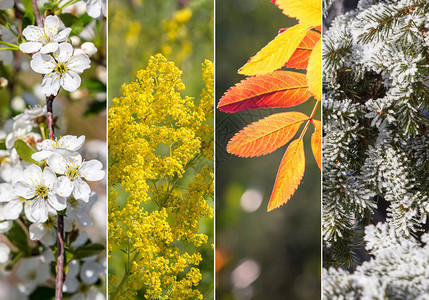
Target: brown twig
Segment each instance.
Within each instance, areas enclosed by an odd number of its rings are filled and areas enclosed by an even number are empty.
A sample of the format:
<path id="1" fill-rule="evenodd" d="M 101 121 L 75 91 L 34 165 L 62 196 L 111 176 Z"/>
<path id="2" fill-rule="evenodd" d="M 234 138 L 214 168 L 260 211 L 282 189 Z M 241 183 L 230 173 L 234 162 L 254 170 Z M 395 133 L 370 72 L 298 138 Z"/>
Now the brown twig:
<path id="1" fill-rule="evenodd" d="M 64 271 L 64 216 L 59 214 L 58 213 L 57 220 L 57 268 L 55 296 L 55 300 L 61 300 L 63 295 Z M 48 121 L 49 139 L 54 140 L 54 129 L 53 106 L 53 102 L 56 97 L 52 95 L 46 97 L 47 112 L 48 116 Z"/>
<path id="2" fill-rule="evenodd" d="M 42 20 L 40 16 L 39 10 L 38 9 L 36 0 L 32 0 L 33 7 L 36 19 L 36 23 L 38 23 L 35 25 L 43 26 Z"/>

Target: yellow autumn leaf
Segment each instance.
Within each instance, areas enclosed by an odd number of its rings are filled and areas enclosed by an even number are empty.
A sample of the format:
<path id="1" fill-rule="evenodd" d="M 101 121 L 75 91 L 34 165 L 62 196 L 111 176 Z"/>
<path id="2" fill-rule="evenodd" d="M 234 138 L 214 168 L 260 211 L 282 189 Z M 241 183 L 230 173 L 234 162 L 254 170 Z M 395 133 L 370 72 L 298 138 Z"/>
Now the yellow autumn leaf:
<path id="1" fill-rule="evenodd" d="M 315 98 L 319 101 L 321 100 L 321 40 L 315 45 L 315 46 L 309 60 L 307 71 L 307 80 L 309 88 L 309 91 L 313 94 Z"/>
<path id="2" fill-rule="evenodd" d="M 286 62 L 288 61 L 311 28 L 304 25 L 298 24 L 288 29 L 281 33 L 273 40 L 263 48 L 240 69 L 238 73 L 241 74 L 250 76 L 267 74 L 283 67 Z"/>
<path id="3" fill-rule="evenodd" d="M 299 185 L 304 174 L 305 166 L 304 148 L 302 139 L 298 139 L 291 142 L 284 155 L 278 171 L 273 189 L 267 210 L 270 211 L 279 207 L 287 202 L 295 192 Z"/>
<path id="4" fill-rule="evenodd" d="M 298 19 L 300 24 L 313 27 L 321 25 L 321 0 L 274 0 L 273 2 L 281 9 L 282 9 L 284 14 L 290 17 Z"/>

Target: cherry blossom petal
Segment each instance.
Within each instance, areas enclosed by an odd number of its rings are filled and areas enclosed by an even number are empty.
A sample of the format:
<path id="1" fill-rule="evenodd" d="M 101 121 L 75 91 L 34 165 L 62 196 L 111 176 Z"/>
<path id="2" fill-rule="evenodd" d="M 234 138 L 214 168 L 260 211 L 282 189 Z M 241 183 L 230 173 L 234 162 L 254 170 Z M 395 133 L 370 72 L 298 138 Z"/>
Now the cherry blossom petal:
<path id="1" fill-rule="evenodd" d="M 19 45 L 19 48 L 22 52 L 27 53 L 33 53 L 38 51 L 42 48 L 43 44 L 40 42 L 24 42 Z"/>
<path id="2" fill-rule="evenodd" d="M 79 224 L 86 227 L 94 225 L 93 224 L 92 220 L 90 217 L 87 213 L 86 211 L 80 211 L 76 213 L 75 217 Z"/>
<path id="3" fill-rule="evenodd" d="M 69 71 L 61 77 L 61 86 L 66 90 L 70 92 L 72 92 L 76 91 L 79 87 L 81 83 L 81 79 L 79 75 L 75 72 L 73 71 Z"/>
<path id="4" fill-rule="evenodd" d="M 57 42 L 62 42 L 66 40 L 71 32 L 72 29 L 70 28 L 65 28 L 65 29 L 61 31 L 55 36 L 54 41 Z"/>
<path id="5" fill-rule="evenodd" d="M 12 226 L 13 222 L 11 221 L 4 221 L 0 222 L 0 233 L 4 233 L 10 230 Z"/>
<path id="6" fill-rule="evenodd" d="M 23 203 L 19 200 L 15 200 L 6 204 L 3 208 L 6 213 L 3 215 L 4 219 L 9 220 L 14 220 L 18 219 L 23 209 Z"/>
<path id="7" fill-rule="evenodd" d="M 47 36 L 53 37 L 54 36 L 58 33 L 60 23 L 59 20 L 60 19 L 56 16 L 51 15 L 47 16 L 44 22 L 44 30 Z"/>
<path id="8" fill-rule="evenodd" d="M 64 42 L 65 43 L 60 43 L 56 52 L 54 52 L 54 56 L 58 62 L 67 62 L 71 57 L 73 53 L 73 48 L 71 44 Z"/>
<path id="9" fill-rule="evenodd" d="M 67 207 L 66 202 L 66 198 L 65 198 L 51 194 L 48 198 L 48 202 L 55 210 L 59 211 L 63 210 Z"/>
<path id="10" fill-rule="evenodd" d="M 105 4 L 104 0 L 87 0 L 86 2 L 86 6 L 88 15 L 92 17 L 92 18 L 96 18 L 100 17 L 102 12 L 104 13 L 106 4 Z"/>
<path id="11" fill-rule="evenodd" d="M 9 258 L 10 250 L 10 249 L 6 244 L 2 243 L 0 243 L 0 263 L 2 264 L 7 262 Z"/>
<path id="12" fill-rule="evenodd" d="M 64 175 L 66 171 L 66 163 L 65 158 L 61 155 L 56 153 L 52 153 L 54 154 L 50 155 L 47 162 L 50 168 L 56 173 L 60 175 Z"/>
<path id="13" fill-rule="evenodd" d="M 75 55 L 70 58 L 67 64 L 68 68 L 72 71 L 74 71 L 78 73 L 81 73 L 86 69 L 90 68 L 90 61 L 89 57 L 85 54 L 77 54 L 79 55 Z"/>
<path id="14" fill-rule="evenodd" d="M 55 96 L 57 95 L 60 88 L 60 76 L 56 73 L 52 73 L 44 76 L 41 87 L 41 92 L 47 96 L 53 95 Z"/>
<path id="15" fill-rule="evenodd" d="M 53 58 L 49 55 L 40 53 L 35 53 L 37 54 L 34 54 L 30 63 L 31 68 L 36 72 L 42 74 L 48 74 L 54 71 L 56 64 Z"/>
<path id="16" fill-rule="evenodd" d="M 56 147 L 57 143 L 56 141 L 50 139 L 46 139 L 39 143 L 37 143 L 36 147 L 40 150 L 44 149 L 46 150 L 50 150 Z"/>
<path id="17" fill-rule="evenodd" d="M 23 175 L 25 181 L 33 186 L 38 185 L 43 183 L 42 172 L 41 168 L 39 166 L 35 165 L 31 165 L 26 169 L 24 170 Z"/>
<path id="18" fill-rule="evenodd" d="M 83 135 L 79 137 L 74 136 L 70 135 L 66 135 L 59 139 L 58 143 L 59 147 L 66 148 L 70 150 L 75 151 L 79 150 L 83 145 L 85 141 L 85 136 Z"/>
<path id="19" fill-rule="evenodd" d="M 71 195 L 72 192 L 74 187 L 72 183 L 69 178 L 65 176 L 62 176 L 58 178 L 55 188 L 55 192 L 59 195 L 63 197 L 67 197 Z"/>
<path id="20" fill-rule="evenodd" d="M 87 180 L 92 181 L 96 181 L 101 180 L 105 175 L 105 171 L 101 170 L 103 166 L 101 162 L 97 160 L 91 160 L 89 161 L 83 162 L 79 170 L 80 175 L 86 179 Z"/>
<path id="21" fill-rule="evenodd" d="M 31 25 L 25 28 L 22 33 L 26 40 L 31 41 L 41 41 L 41 40 L 44 35 L 43 28 L 37 26 Z"/>
<path id="22" fill-rule="evenodd" d="M 42 151 L 36 152 L 33 154 L 32 154 L 31 158 L 36 161 L 40 161 L 48 158 L 52 153 L 51 151 L 43 150 Z"/>
<path id="23" fill-rule="evenodd" d="M 45 222 L 48 218 L 48 208 L 44 200 L 40 198 L 36 198 L 35 200 L 31 201 L 30 202 L 30 213 L 32 217 L 37 222 Z"/>
<path id="24" fill-rule="evenodd" d="M 42 47 L 40 50 L 41 53 L 50 53 L 55 52 L 58 48 L 58 43 L 56 42 L 53 42 L 49 43 Z"/>
<path id="25" fill-rule="evenodd" d="M 76 178 L 78 179 L 74 180 L 74 186 L 73 195 L 75 199 L 85 201 L 83 202 L 88 202 L 91 191 L 91 190 L 88 184 L 80 178 Z"/>
<path id="26" fill-rule="evenodd" d="M 52 190 L 57 180 L 57 178 L 55 174 L 52 170 L 52 169 L 48 167 L 44 167 L 46 168 L 43 171 L 43 176 L 44 184 Z"/>
<path id="27" fill-rule="evenodd" d="M 18 181 L 15 186 L 15 191 L 16 195 L 22 197 L 26 199 L 30 199 L 36 196 L 36 194 L 34 190 L 27 184 L 23 182 L 19 181 Z"/>
<path id="28" fill-rule="evenodd" d="M 45 227 L 43 223 L 36 222 L 36 223 L 31 224 L 29 228 L 29 235 L 31 240 L 41 240 L 43 237 L 45 233 Z"/>
<path id="29" fill-rule="evenodd" d="M 80 277 L 84 283 L 88 285 L 92 285 L 96 282 L 98 281 L 100 272 L 102 271 L 102 267 L 101 267 L 100 263 L 87 261 L 81 266 Z"/>
<path id="30" fill-rule="evenodd" d="M 11 184 L 7 183 L 0 183 L 0 202 L 8 202 L 12 200 L 15 196 L 13 187 Z"/>

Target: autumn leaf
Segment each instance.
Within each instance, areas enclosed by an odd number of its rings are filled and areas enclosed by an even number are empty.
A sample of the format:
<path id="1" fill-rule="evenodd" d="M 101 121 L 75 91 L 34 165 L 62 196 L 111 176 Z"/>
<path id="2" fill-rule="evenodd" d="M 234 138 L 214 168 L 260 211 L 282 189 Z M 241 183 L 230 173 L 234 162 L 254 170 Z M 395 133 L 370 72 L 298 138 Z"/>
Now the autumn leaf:
<path id="1" fill-rule="evenodd" d="M 321 168 L 321 122 L 317 120 L 313 120 L 313 123 L 315 127 L 315 131 L 312 135 L 311 140 L 312 151 L 318 166 L 320 170 Z"/>
<path id="2" fill-rule="evenodd" d="M 303 121 L 308 120 L 307 116 L 299 112 L 286 112 L 272 115 L 249 125 L 235 135 L 230 141 L 227 146 L 227 152 L 243 157 L 253 157 L 267 154 L 272 152 L 289 142 L 296 133 Z"/>
<path id="3" fill-rule="evenodd" d="M 272 0 L 273 3 L 283 10 L 283 13 L 293 18 L 297 18 L 300 24 L 308 26 L 317 26 L 321 25 L 321 0 Z"/>
<path id="4" fill-rule="evenodd" d="M 321 99 L 321 41 L 320 39 L 314 48 L 309 60 L 308 64 L 307 73 L 307 79 L 310 91 L 319 102 Z"/>
<path id="5" fill-rule="evenodd" d="M 287 71 L 277 71 L 270 74 L 253 77 L 249 77 L 237 84 L 226 92 L 219 102 L 218 107 L 222 111 L 230 113 L 247 110 L 262 108 L 291 107 L 305 102 L 312 94 L 308 91 L 306 75 L 299 73 Z"/>
<path id="6" fill-rule="evenodd" d="M 287 202 L 298 188 L 304 174 L 305 168 L 305 163 L 304 148 L 302 139 L 298 139 L 291 142 L 284 155 L 279 168 L 274 186 L 268 206 L 267 212 L 279 207 Z"/>
<path id="7" fill-rule="evenodd" d="M 250 76 L 255 75 L 260 75 L 267 74 L 281 68 L 291 57 L 310 29 L 308 26 L 299 24 L 287 29 L 281 33 L 273 40 L 263 48 L 242 67 L 237 73 Z"/>
<path id="8" fill-rule="evenodd" d="M 306 69 L 308 64 L 309 59 L 314 47 L 321 37 L 320 33 L 310 30 L 306 35 L 293 54 L 290 59 L 286 62 L 285 67 L 290 68 L 302 69 Z"/>

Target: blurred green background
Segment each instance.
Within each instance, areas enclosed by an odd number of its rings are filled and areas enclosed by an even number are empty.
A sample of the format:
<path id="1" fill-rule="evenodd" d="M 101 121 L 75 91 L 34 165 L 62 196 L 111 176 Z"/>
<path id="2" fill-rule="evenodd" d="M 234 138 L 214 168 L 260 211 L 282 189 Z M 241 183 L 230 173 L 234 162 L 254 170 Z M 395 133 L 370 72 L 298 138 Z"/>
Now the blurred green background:
<path id="1" fill-rule="evenodd" d="M 227 114 L 217 110 L 216 117 L 216 299 L 320 299 L 321 234 L 320 210 L 321 204 L 321 174 L 311 151 L 310 139 L 313 129 L 309 129 L 304 140 L 306 163 L 305 175 L 297 191 L 288 203 L 269 213 L 266 210 L 279 165 L 287 146 L 282 147 L 273 153 L 257 158 L 240 158 L 226 153 L 226 144 L 233 135 L 247 125 L 275 112 L 298 110 L 307 114 L 311 113 L 315 100 L 311 99 L 297 108 L 261 110 Z M 237 74 L 237 70 L 277 35 L 279 29 L 295 25 L 298 21 L 286 17 L 274 4 L 267 0 L 216 0 L 216 99 L 219 100 L 226 90 L 246 77 Z M 320 118 L 320 107 L 316 115 Z"/>
<path id="2" fill-rule="evenodd" d="M 173 61 L 182 72 L 182 79 L 186 89 L 181 94 L 198 98 L 205 85 L 202 79 L 202 64 L 205 59 L 214 60 L 214 0 L 117 0 L 109 2 L 109 37 L 108 44 L 109 48 L 108 64 L 109 68 L 108 83 L 108 97 L 110 105 L 113 98 L 122 96 L 121 86 L 125 83 L 129 83 L 135 80 L 137 71 L 146 68 L 149 57 L 159 53 L 163 54 L 169 61 Z M 205 220 L 200 223 L 200 230 L 209 237 L 208 243 L 197 250 L 201 253 L 203 260 L 199 267 L 201 271 L 203 278 L 198 287 L 205 299 L 214 299 L 214 251 L 211 245 L 214 243 L 214 220 Z M 117 248 L 113 254 L 114 259 L 109 262 L 109 273 L 122 274 L 125 257 Z M 137 299 L 144 299 L 144 290 L 140 290 Z M 126 195 L 122 193 L 118 201 L 123 201 Z M 213 204 L 213 200 L 208 201 Z"/>

